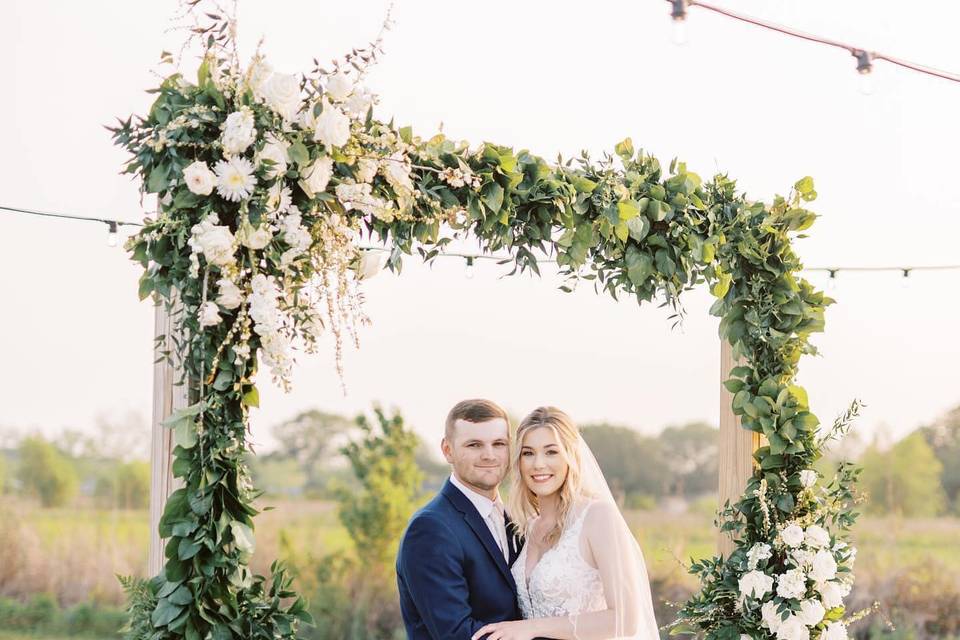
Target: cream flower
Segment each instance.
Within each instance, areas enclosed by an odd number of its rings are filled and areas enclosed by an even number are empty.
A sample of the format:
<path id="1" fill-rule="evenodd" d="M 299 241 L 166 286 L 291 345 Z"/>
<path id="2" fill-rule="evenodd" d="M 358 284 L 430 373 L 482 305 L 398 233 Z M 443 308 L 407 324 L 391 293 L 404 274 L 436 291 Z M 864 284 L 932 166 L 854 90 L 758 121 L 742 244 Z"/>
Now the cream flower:
<path id="1" fill-rule="evenodd" d="M 256 139 L 256 132 L 253 111 L 247 106 L 242 106 L 239 111 L 231 113 L 226 120 L 221 140 L 225 152 L 229 155 L 243 153 Z"/>
<path id="2" fill-rule="evenodd" d="M 827 547 L 830 542 L 830 535 L 824 528 L 818 525 L 810 525 L 806 530 L 804 540 L 807 546 L 814 548 L 820 548 Z"/>
<path id="3" fill-rule="evenodd" d="M 804 596 L 806 589 L 806 577 L 802 570 L 796 569 L 791 569 L 778 577 L 776 594 L 785 598 L 799 599 Z"/>
<path id="4" fill-rule="evenodd" d="M 782 621 L 781 615 L 778 612 L 778 605 L 771 601 L 767 601 L 762 605 L 761 609 L 762 625 L 769 629 L 772 633 L 776 633 Z"/>
<path id="5" fill-rule="evenodd" d="M 286 121 L 293 121 L 296 117 L 300 107 L 300 80 L 294 75 L 273 73 L 262 83 L 261 92 L 266 104 L 270 107 Z"/>
<path id="6" fill-rule="evenodd" d="M 356 170 L 356 178 L 359 183 L 370 183 L 376 175 L 378 168 L 378 164 L 376 160 L 367 158 L 362 158 L 357 161 Z"/>
<path id="7" fill-rule="evenodd" d="M 216 183 L 216 177 L 204 161 L 195 161 L 184 169 L 183 173 L 185 181 L 189 191 L 197 195 L 210 195 Z"/>
<path id="8" fill-rule="evenodd" d="M 350 119 L 340 109 L 332 105 L 323 97 L 322 104 L 322 111 L 319 116 L 315 118 L 313 139 L 321 143 L 328 148 L 341 147 L 350 140 Z"/>
<path id="9" fill-rule="evenodd" d="M 219 292 L 215 302 L 222 307 L 228 309 L 234 309 L 240 306 L 244 299 L 243 293 L 240 289 L 234 282 L 227 278 L 220 278 L 217 282 Z"/>
<path id="10" fill-rule="evenodd" d="M 848 636 L 847 628 L 844 623 L 838 621 L 836 622 L 830 622 L 826 627 L 820 637 L 820 640 L 847 640 Z"/>
<path id="11" fill-rule="evenodd" d="M 790 524 L 780 532 L 780 537 L 784 544 L 790 547 L 797 547 L 803 542 L 804 536 L 804 532 L 802 528 L 795 524 Z"/>
<path id="12" fill-rule="evenodd" d="M 237 202 L 249 198 L 252 194 L 256 184 L 253 165 L 248 159 L 240 157 L 232 157 L 227 160 L 220 160 L 214 168 L 218 179 L 217 190 L 220 196 L 227 200 Z"/>
<path id="13" fill-rule="evenodd" d="M 267 178 L 275 178 L 281 176 L 286 173 L 288 166 L 288 150 L 291 145 L 287 142 L 278 138 L 272 134 L 268 134 L 267 138 L 267 142 L 257 155 L 257 161 L 258 165 L 264 160 L 268 160 L 273 163 L 271 168 L 267 173 Z"/>
<path id="14" fill-rule="evenodd" d="M 393 188 L 400 193 L 408 193 L 414 190 L 414 186 L 410 176 L 411 167 L 408 161 L 402 152 L 395 152 L 395 153 L 381 161 L 381 171 Z"/>
<path id="15" fill-rule="evenodd" d="M 763 543 L 757 543 L 752 546 L 747 555 L 748 559 L 748 567 L 751 571 L 757 568 L 757 566 L 760 560 L 769 559 L 771 556 L 771 549 L 770 545 Z"/>
<path id="16" fill-rule="evenodd" d="M 817 479 L 817 475 L 816 471 L 811 470 L 807 469 L 808 470 L 803 470 L 799 473 L 801 484 L 804 488 L 810 488 L 816 483 Z"/>
<path id="17" fill-rule="evenodd" d="M 202 304 L 199 310 L 199 318 L 200 326 L 203 327 L 212 326 L 220 323 L 222 319 L 219 314 L 219 310 L 216 303 L 212 302 L 207 302 Z"/>
<path id="18" fill-rule="evenodd" d="M 826 613 L 826 610 L 820 601 L 812 599 L 808 599 L 801 602 L 801 609 L 799 615 L 800 619 L 806 626 L 811 627 L 816 626 L 823 618 Z"/>
<path id="19" fill-rule="evenodd" d="M 738 581 L 738 585 L 740 593 L 745 596 L 749 596 L 760 599 L 772 589 L 774 581 L 772 577 L 760 571 L 753 570 L 743 575 Z"/>
<path id="20" fill-rule="evenodd" d="M 333 174 L 333 159 L 327 156 L 316 159 L 313 164 L 303 174 L 304 178 L 299 183 L 301 187 L 308 196 L 312 198 L 325 191 Z"/>
<path id="21" fill-rule="evenodd" d="M 345 71 L 339 71 L 329 77 L 325 88 L 325 92 L 333 101 L 340 102 L 344 101 L 353 91 L 354 84 Z"/>
<path id="22" fill-rule="evenodd" d="M 260 250 L 266 247 L 273 238 L 273 234 L 267 226 L 262 224 L 254 228 L 253 226 L 245 222 L 238 237 L 241 244 L 254 250 Z"/>
<path id="23" fill-rule="evenodd" d="M 348 98 L 344 104 L 348 112 L 358 117 L 364 117 L 375 102 L 375 96 L 364 87 L 355 87 L 352 95 Z"/>
<path id="24" fill-rule="evenodd" d="M 820 596 L 821 602 L 826 609 L 829 610 L 843 605 L 843 598 L 850 593 L 850 585 L 833 581 L 817 582 L 816 589 Z"/>
<path id="25" fill-rule="evenodd" d="M 812 567 L 809 574 L 810 578 L 818 582 L 824 582 L 832 579 L 836 576 L 837 570 L 837 564 L 831 552 L 826 550 L 819 550 L 816 554 L 812 563 Z"/>
<path id="26" fill-rule="evenodd" d="M 776 635 L 778 640 L 809 640 L 810 635 L 809 630 L 798 615 L 790 615 L 786 620 L 782 621 L 777 630 Z"/>
<path id="27" fill-rule="evenodd" d="M 210 214 L 200 223 L 192 227 L 192 235 L 189 243 L 194 251 L 203 253 L 208 263 L 221 267 L 234 263 L 234 252 L 236 248 L 236 240 L 228 227 L 219 225 L 216 214 Z"/>

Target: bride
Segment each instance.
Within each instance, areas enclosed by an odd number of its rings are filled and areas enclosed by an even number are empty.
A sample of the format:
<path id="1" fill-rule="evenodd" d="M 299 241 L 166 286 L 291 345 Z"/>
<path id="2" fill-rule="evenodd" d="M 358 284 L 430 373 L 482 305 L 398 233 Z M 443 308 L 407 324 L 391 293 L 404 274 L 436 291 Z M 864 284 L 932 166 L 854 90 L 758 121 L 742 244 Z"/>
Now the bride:
<path id="1" fill-rule="evenodd" d="M 517 431 L 507 512 L 527 541 L 512 568 L 524 620 L 487 624 L 474 635 L 472 640 L 529 640 L 540 637 L 562 640 L 603 640 L 624 638 L 648 640 L 659 639 L 644 558 L 616 504 L 595 459 L 570 417 L 555 407 L 539 407 L 522 420 Z"/>

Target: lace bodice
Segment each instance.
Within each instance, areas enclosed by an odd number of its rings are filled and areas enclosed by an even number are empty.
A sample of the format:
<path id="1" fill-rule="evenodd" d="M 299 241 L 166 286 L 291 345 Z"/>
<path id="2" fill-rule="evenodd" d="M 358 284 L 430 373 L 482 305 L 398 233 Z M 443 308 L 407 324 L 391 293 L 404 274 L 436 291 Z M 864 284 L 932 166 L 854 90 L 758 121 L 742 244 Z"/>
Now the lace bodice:
<path id="1" fill-rule="evenodd" d="M 519 604 L 524 618 L 528 619 L 570 615 L 605 610 L 607 606 L 599 571 L 588 564 L 581 554 L 581 534 L 586 514 L 589 509 L 587 504 L 564 531 L 557 543 L 545 552 L 527 577 L 526 570 L 527 544 L 523 547 L 511 570 L 517 586 Z"/>

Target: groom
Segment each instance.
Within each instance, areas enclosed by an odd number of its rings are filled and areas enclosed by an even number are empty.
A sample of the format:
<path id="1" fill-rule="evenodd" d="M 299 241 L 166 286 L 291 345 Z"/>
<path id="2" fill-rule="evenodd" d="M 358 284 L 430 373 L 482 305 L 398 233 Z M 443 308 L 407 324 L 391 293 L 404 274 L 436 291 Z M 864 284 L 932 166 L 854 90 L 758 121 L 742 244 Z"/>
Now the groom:
<path id="1" fill-rule="evenodd" d="M 509 421 L 506 412 L 490 400 L 473 399 L 459 402 L 447 416 L 442 447 L 444 457 L 452 466 L 452 474 L 436 497 L 413 516 L 401 541 L 397 561 L 397 574 L 401 610 L 408 638 L 412 640 L 467 640 L 486 623 L 519 619 L 515 583 L 509 568 L 519 551 L 516 539 L 509 531 L 498 489 L 509 465 Z"/>

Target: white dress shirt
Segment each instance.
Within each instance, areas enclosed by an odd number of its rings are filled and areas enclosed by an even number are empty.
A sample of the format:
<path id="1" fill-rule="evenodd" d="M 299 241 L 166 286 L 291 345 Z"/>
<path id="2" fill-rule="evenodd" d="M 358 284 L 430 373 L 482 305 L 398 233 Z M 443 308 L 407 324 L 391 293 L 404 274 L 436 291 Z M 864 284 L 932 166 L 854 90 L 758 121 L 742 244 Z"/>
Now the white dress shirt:
<path id="1" fill-rule="evenodd" d="M 484 521 L 505 558 L 509 563 L 509 550 L 505 525 L 503 504 L 498 493 L 495 502 L 464 485 L 455 474 L 451 474 L 450 479 L 451 483 L 464 494 L 477 510 L 479 514 Z"/>

